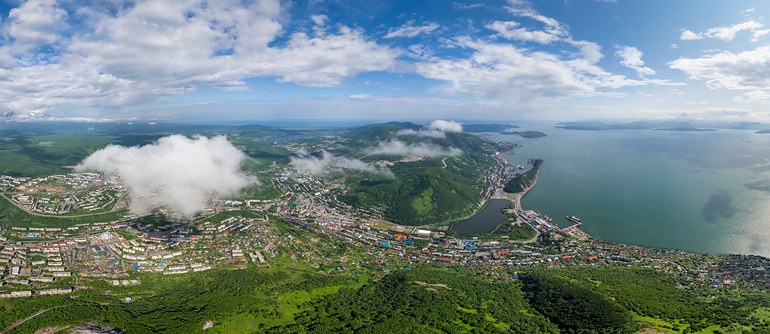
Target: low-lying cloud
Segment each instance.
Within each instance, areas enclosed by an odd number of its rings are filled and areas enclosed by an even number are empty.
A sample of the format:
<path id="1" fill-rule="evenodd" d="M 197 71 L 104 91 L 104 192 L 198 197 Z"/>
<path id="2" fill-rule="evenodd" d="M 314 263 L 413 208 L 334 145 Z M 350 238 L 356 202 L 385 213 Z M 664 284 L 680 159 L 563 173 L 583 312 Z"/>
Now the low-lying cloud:
<path id="1" fill-rule="evenodd" d="M 300 151 L 300 156 L 294 156 L 290 158 L 290 163 L 296 171 L 304 172 L 316 176 L 323 176 L 334 170 L 352 170 L 365 172 L 393 179 L 394 175 L 388 168 L 380 168 L 372 166 L 358 159 L 351 158 L 340 156 L 335 156 L 324 150 L 321 153 L 321 157 L 304 154 Z"/>
<path id="2" fill-rule="evenodd" d="M 382 155 L 405 156 L 432 158 L 454 156 L 462 154 L 462 150 L 452 147 L 446 149 L 434 144 L 425 143 L 409 144 L 403 142 L 395 139 L 390 141 L 380 142 L 378 145 L 368 149 L 366 151 L 368 155 Z"/>
<path id="3" fill-rule="evenodd" d="M 444 132 L 436 130 L 428 129 L 422 129 L 418 130 L 410 129 L 404 129 L 396 132 L 396 136 L 406 135 L 410 135 L 423 137 L 436 138 L 445 138 L 446 136 Z"/>
<path id="4" fill-rule="evenodd" d="M 159 207 L 166 207 L 172 211 L 172 216 L 189 220 L 204 206 L 212 195 L 225 197 L 236 194 L 244 187 L 258 183 L 257 178 L 241 172 L 241 164 L 248 156 L 229 142 L 225 136 L 188 138 L 182 135 L 172 135 L 158 139 L 155 143 L 143 146 L 129 147 L 110 145 L 93 153 L 79 164 L 76 169 L 80 171 L 97 171 L 105 174 L 118 176 L 122 179 L 129 191 L 130 209 L 134 214 L 146 214 Z"/>
<path id="5" fill-rule="evenodd" d="M 458 122 L 452 121 L 438 120 L 434 120 L 428 127 L 429 130 L 436 130 L 444 132 L 456 132 L 458 133 L 463 131 L 462 124 Z"/>
<path id="6" fill-rule="evenodd" d="M 459 133 L 463 131 L 462 124 L 454 121 L 436 120 L 427 125 L 422 129 L 418 130 L 408 129 L 399 130 L 395 135 L 411 135 L 423 137 L 436 138 L 446 138 L 445 132 L 454 132 Z"/>

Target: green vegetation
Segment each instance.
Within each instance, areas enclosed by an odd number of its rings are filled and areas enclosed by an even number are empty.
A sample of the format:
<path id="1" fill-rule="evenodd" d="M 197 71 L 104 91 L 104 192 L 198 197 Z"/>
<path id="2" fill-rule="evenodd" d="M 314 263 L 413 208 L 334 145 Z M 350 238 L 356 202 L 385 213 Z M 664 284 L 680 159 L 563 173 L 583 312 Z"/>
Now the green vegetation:
<path id="1" fill-rule="evenodd" d="M 70 217 L 66 216 L 58 217 L 47 217 L 32 215 L 20 209 L 4 198 L 0 196 L 0 226 L 5 227 L 15 226 L 20 227 L 67 227 L 84 223 L 105 222 L 116 221 L 128 214 L 127 210 L 123 210 L 97 214 L 81 217 Z"/>
<path id="2" fill-rule="evenodd" d="M 492 283 L 465 273 L 428 268 L 409 272 L 402 271 L 391 273 L 382 279 L 359 288 L 343 288 L 338 293 L 324 297 L 313 303 L 308 310 L 297 315 L 295 324 L 272 328 L 269 332 L 358 333 L 408 333 L 441 332 L 455 333 L 466 332 L 492 333 L 501 332 L 544 333 L 557 333 L 557 328 L 528 305 L 522 293 L 514 283 Z"/>
<path id="3" fill-rule="evenodd" d="M 258 267 L 248 264 L 224 265 L 208 271 L 180 275 L 128 274 L 142 282 L 135 286 L 112 286 L 103 278 L 76 277 L 78 289 L 70 295 L 0 299 L 0 329 L 42 311 L 46 311 L 13 329 L 10 333 L 30 333 L 46 327 L 80 325 L 92 322 L 117 327 L 128 333 L 181 333 L 200 332 L 208 321 L 214 325 L 208 332 L 219 333 L 246 332 L 395 333 L 447 332 L 452 333 L 629 333 L 644 328 L 676 333 L 770 333 L 770 294 L 751 293 L 730 286 L 720 290 L 690 285 L 676 273 L 663 273 L 630 264 L 592 268 L 599 263 L 577 259 L 574 269 L 558 261 L 537 268 L 496 266 L 484 272 L 426 264 L 410 264 L 413 270 L 403 270 L 403 265 L 375 264 L 370 249 L 362 248 L 279 221 L 274 221 L 280 234 L 292 234 L 292 241 L 276 246 L 277 256 L 269 259 L 270 266 Z M 436 146 L 461 148 L 464 153 L 444 160 L 439 158 L 407 162 L 395 162 L 391 168 L 397 179 L 374 179 L 362 174 L 347 175 L 351 191 L 341 199 L 356 206 L 382 208 L 387 219 L 402 224 L 420 225 L 437 223 L 471 213 L 480 199 L 484 173 L 496 163 L 487 155 L 496 148 L 493 144 L 466 134 L 448 133 L 445 138 L 402 137 L 405 142 L 429 141 Z M 309 133 L 253 126 L 247 127 L 205 127 L 163 126 L 151 129 L 121 125 L 103 125 L 91 135 L 76 135 L 71 143 L 63 139 L 72 133 L 51 132 L 35 125 L 24 125 L 16 132 L 0 129 L 0 173 L 32 176 L 67 171 L 59 166 L 73 163 L 109 142 L 127 145 L 145 144 L 167 133 L 230 134 L 232 140 L 252 157 L 243 167 L 256 173 L 275 162 L 285 164 L 288 151 L 265 144 L 265 139 Z M 83 217 L 51 218 L 31 215 L 0 198 L 0 226 L 30 226 L 63 227 L 75 224 L 119 220 L 125 211 Z M 393 135 L 394 130 L 422 128 L 410 123 L 389 123 L 385 125 L 362 127 L 349 132 L 344 150 L 354 152 Z M 527 224 L 516 224 L 514 215 L 487 236 L 524 240 L 533 238 L 536 232 Z M 532 169 L 506 183 L 506 192 L 520 192 L 532 185 L 544 161 L 536 160 Z M 218 221 L 230 217 L 265 217 L 259 212 L 233 210 L 200 219 Z M 259 189 L 247 189 L 246 196 L 275 196 L 278 190 L 268 185 Z M 315 253 L 312 265 L 285 255 L 293 248 L 295 254 Z M 145 216 L 142 222 L 152 225 L 163 225 L 165 216 Z M 74 279 L 56 281 L 56 288 L 73 285 Z M 117 230 L 125 239 L 137 238 L 133 233 Z M 40 255 L 31 254 L 29 260 L 42 259 Z M 363 157 L 370 162 L 383 157 Z M 557 253 L 556 247 L 541 251 Z M 74 125 L 63 130 L 76 132 Z"/>
<path id="4" fill-rule="evenodd" d="M 72 172 L 71 167 L 76 165 L 93 152 L 110 144 L 127 146 L 146 145 L 164 136 L 173 134 L 196 135 L 226 135 L 233 144 L 244 150 L 251 159 L 244 168 L 249 171 L 255 165 L 264 166 L 274 161 L 288 162 L 288 151 L 274 145 L 268 139 L 288 136 L 324 134 L 328 130 L 302 130 L 282 129 L 255 125 L 233 126 L 184 125 L 174 124 L 130 124 L 110 123 L 96 124 L 74 123 L 27 123 L 17 122 L 0 126 L 0 175 L 23 176 L 33 177 Z"/>
<path id="5" fill-rule="evenodd" d="M 522 276 L 523 290 L 531 304 L 540 312 L 545 315 L 564 331 L 578 333 L 630 333 L 636 330 L 631 313 L 616 303 L 589 289 L 573 284 L 568 281 L 539 272 L 532 272 Z"/>
<path id="6" fill-rule="evenodd" d="M 539 138 L 547 136 L 547 134 L 539 131 L 504 131 L 499 133 L 502 133 L 500 134 L 517 135 L 523 138 Z"/>
<path id="7" fill-rule="evenodd" d="M 397 162 L 391 169 L 396 176 L 396 179 L 359 179 L 352 182 L 353 188 L 340 199 L 354 206 L 373 207 L 385 207 L 384 215 L 386 219 L 400 224 L 411 225 L 436 224 L 456 217 L 470 214 L 481 199 L 481 178 L 485 170 L 494 163 L 490 157 L 477 154 L 466 154 L 446 159 L 447 168 L 441 168 L 440 161 Z"/>
<path id="8" fill-rule="evenodd" d="M 540 159 L 535 160 L 532 168 L 528 171 L 524 173 L 516 175 L 515 177 L 507 182 L 504 187 L 504 191 L 510 193 L 520 193 L 530 188 L 533 184 L 535 182 L 540 169 L 544 161 Z"/>
<path id="9" fill-rule="evenodd" d="M 0 328 L 5 328 L 15 321 L 51 307 L 58 307 L 16 327 L 11 333 L 28 333 L 45 327 L 84 324 L 92 320 L 131 333 L 174 333 L 199 332 L 207 320 L 215 323 L 210 331 L 217 333 L 245 332 L 288 333 L 302 332 L 325 333 L 507 332 L 528 333 L 630 333 L 642 328 L 653 328 L 669 332 L 690 333 L 701 331 L 729 333 L 765 333 L 769 330 L 770 298 L 765 294 L 732 293 L 712 297 L 705 291 L 678 289 L 676 280 L 665 274 L 642 268 L 618 267 L 532 270 L 520 273 L 521 279 L 493 282 L 465 270 L 427 267 L 392 272 L 378 279 L 348 274 L 329 275 L 317 273 L 312 267 L 280 256 L 273 259 L 273 267 L 232 270 L 228 268 L 177 276 L 144 274 L 136 277 L 142 283 L 136 286 L 113 287 L 98 279 L 85 282 L 94 288 L 77 291 L 70 296 L 48 296 L 14 299 L 0 299 Z M 125 302 L 126 297 L 132 297 L 130 304 Z"/>
<path id="10" fill-rule="evenodd" d="M 368 147 L 379 141 L 394 137 L 395 133 L 401 130 L 409 129 L 412 130 L 419 130 L 423 128 L 416 124 L 408 122 L 387 122 L 389 123 L 374 124 L 361 126 L 351 129 L 345 133 L 344 137 L 348 139 L 351 146 L 357 148 L 361 148 Z"/>
<path id="11" fill-rule="evenodd" d="M 504 222 L 504 223 L 497 227 L 491 234 L 494 238 L 498 238 L 501 236 L 507 236 L 509 240 L 529 240 L 535 237 L 537 232 L 530 225 L 526 223 L 511 224 L 511 223 Z"/>
<path id="12" fill-rule="evenodd" d="M 351 189 L 339 199 L 355 207 L 374 207 L 383 208 L 385 218 L 396 223 L 406 225 L 421 225 L 442 223 L 457 217 L 470 215 L 481 199 L 481 192 L 484 187 L 484 175 L 496 162 L 488 155 L 500 149 L 496 144 L 484 140 L 476 136 L 462 133 L 445 133 L 445 138 L 427 138 L 411 135 L 397 136 L 405 144 L 428 143 L 446 149 L 451 147 L 462 150 L 462 155 L 443 158 L 426 159 L 415 161 L 398 161 L 402 157 L 384 156 L 364 156 L 364 160 L 390 160 L 395 162 L 389 169 L 396 175 L 395 179 L 374 179 L 369 175 L 348 176 L 348 183 Z M 373 143 L 395 137 L 398 131 L 406 129 L 419 130 L 421 126 L 406 122 L 391 122 L 354 128 L 345 134 L 346 146 L 339 153 L 354 154 L 372 146 Z"/>
<path id="13" fill-rule="evenodd" d="M 0 300 L 0 309 L 4 309 L 0 321 L 2 327 L 8 326 L 12 320 L 22 318 L 39 310 L 54 306 L 63 306 L 53 311 L 47 312 L 16 328 L 14 332 L 27 333 L 46 326 L 82 324 L 89 321 L 96 321 L 120 328 L 127 333 L 167 333 L 200 332 L 205 321 L 210 320 L 223 324 L 222 329 L 234 330 L 247 326 L 257 329 L 292 322 L 293 314 L 303 310 L 303 304 L 321 295 L 335 292 L 341 286 L 356 286 L 351 276 L 340 276 L 311 274 L 307 268 L 291 265 L 291 270 L 250 269 L 242 270 L 220 270 L 173 277 L 156 275 L 144 275 L 139 278 L 143 281 L 139 286 L 110 288 L 104 282 L 99 289 L 79 292 L 77 300 L 63 296 L 41 297 L 26 299 Z M 124 303 L 124 297 L 132 297 L 131 303 Z"/>
<path id="14" fill-rule="evenodd" d="M 754 312 L 759 309 L 770 306 L 770 298 L 765 294 L 746 294 L 742 293 L 713 296 L 707 291 L 690 290 L 678 288 L 678 282 L 670 276 L 655 271 L 638 268 L 607 267 L 590 270 L 564 269 L 550 272 L 549 274 L 569 281 L 573 285 L 592 290 L 611 299 L 626 309 L 657 324 L 660 329 L 679 331 L 686 333 L 698 332 L 715 326 L 725 332 L 748 332 L 767 333 L 770 329 L 770 322 L 760 320 Z"/>

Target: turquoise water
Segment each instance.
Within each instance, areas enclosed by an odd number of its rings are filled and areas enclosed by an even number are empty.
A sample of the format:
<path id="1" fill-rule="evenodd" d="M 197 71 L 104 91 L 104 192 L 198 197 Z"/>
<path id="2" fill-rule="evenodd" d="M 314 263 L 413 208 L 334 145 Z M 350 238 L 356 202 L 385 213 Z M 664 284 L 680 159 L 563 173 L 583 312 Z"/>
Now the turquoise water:
<path id="1" fill-rule="evenodd" d="M 525 165 L 527 158 L 543 158 L 545 162 L 536 186 L 522 201 L 523 207 L 546 214 L 563 226 L 570 225 L 563 216 L 574 215 L 584 220 L 583 229 L 597 238 L 649 246 L 681 249 L 698 252 L 752 254 L 770 256 L 770 136 L 742 130 L 722 130 L 714 132 L 673 132 L 650 130 L 585 131 L 556 129 L 550 126 L 521 126 L 525 130 L 538 130 L 548 133 L 548 138 L 526 139 L 510 135 L 492 135 L 522 145 L 509 159 L 512 163 Z"/>

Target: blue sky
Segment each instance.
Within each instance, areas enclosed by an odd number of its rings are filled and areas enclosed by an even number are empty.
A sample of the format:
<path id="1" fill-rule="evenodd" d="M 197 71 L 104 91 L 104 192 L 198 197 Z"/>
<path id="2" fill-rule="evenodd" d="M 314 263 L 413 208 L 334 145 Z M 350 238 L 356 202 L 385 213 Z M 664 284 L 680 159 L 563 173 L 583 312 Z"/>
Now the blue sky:
<path id="1" fill-rule="evenodd" d="M 2 6 L 2 42 L 0 49 L 0 113 L 23 119 L 98 120 L 158 119 L 162 120 L 367 119 L 432 119 L 437 118 L 499 120 L 539 119 L 552 120 L 674 118 L 686 114 L 689 118 L 770 122 L 770 23 L 764 18 L 770 7 L 768 1 L 661 1 L 601 0 L 533 1 L 519 0 L 477 1 L 276 1 L 221 0 L 125 1 L 30 0 L 5 2 Z"/>

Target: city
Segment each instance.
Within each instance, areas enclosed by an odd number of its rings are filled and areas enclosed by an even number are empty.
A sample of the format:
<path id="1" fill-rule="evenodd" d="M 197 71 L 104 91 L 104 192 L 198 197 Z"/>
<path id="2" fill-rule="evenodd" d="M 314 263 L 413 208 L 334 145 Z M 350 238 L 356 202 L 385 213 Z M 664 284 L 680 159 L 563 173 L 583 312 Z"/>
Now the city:
<path id="1" fill-rule="evenodd" d="M 753 256 L 720 256 L 700 255 L 682 251 L 650 248 L 595 240 L 579 229 L 579 224 L 562 229 L 549 218 L 531 210 L 510 209 L 516 220 L 530 225 L 537 233 L 536 239 L 526 241 L 513 241 L 502 238 L 458 238 L 445 226 L 404 226 L 385 221 L 377 208 L 353 208 L 339 201 L 336 196 L 344 191 L 344 181 L 319 177 L 286 169 L 276 170 L 275 184 L 284 194 L 274 200 L 211 200 L 194 222 L 164 220 L 162 211 L 151 215 L 163 224 L 147 222 L 147 217 L 127 216 L 115 221 L 81 224 L 65 227 L 28 227 L 14 226 L 2 230 L 2 248 L 0 260 L 4 267 L 0 281 L 0 299 L 72 293 L 85 278 L 102 280 L 113 286 L 141 285 L 140 274 L 177 275 L 208 270 L 222 266 L 269 266 L 275 256 L 287 256 L 296 261 L 304 261 L 317 268 L 335 262 L 335 271 L 352 272 L 365 269 L 382 274 L 397 270 L 408 270 L 416 266 L 437 265 L 470 270 L 497 280 L 515 280 L 518 271 L 541 267 L 546 268 L 619 266 L 649 268 L 672 275 L 685 284 L 681 288 L 705 287 L 715 290 L 738 288 L 753 292 L 766 292 L 770 286 L 770 260 Z M 50 198 L 68 198 L 67 205 L 74 208 L 83 208 L 104 196 L 108 205 L 125 193 L 119 180 L 90 173 L 61 175 L 33 179 L 1 176 L 6 195 L 30 213 L 39 213 L 41 197 L 26 195 L 46 187 Z M 488 178 L 490 186 L 485 195 L 500 194 L 500 189 L 516 168 L 499 158 L 498 167 L 491 169 Z M 329 258 L 330 250 L 345 244 L 360 250 L 358 258 Z M 286 224 L 309 233 L 302 236 L 286 232 Z M 34 198 L 30 204 L 17 203 L 20 198 Z M 78 189 L 87 189 L 87 195 L 74 195 Z M 55 191 L 52 184 L 60 184 Z"/>

